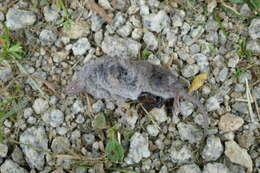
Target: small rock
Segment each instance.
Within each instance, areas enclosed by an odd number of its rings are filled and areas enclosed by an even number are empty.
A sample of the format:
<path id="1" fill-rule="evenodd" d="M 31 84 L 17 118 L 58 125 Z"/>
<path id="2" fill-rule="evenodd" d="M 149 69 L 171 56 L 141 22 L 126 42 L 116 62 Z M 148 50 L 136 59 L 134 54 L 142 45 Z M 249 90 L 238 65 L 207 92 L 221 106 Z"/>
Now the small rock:
<path id="1" fill-rule="evenodd" d="M 1 81 L 6 82 L 11 79 L 12 79 L 13 76 L 12 69 L 8 62 L 6 61 L 5 61 L 0 62 L 4 65 L 2 66 L 0 66 L 0 79 Z"/>
<path id="2" fill-rule="evenodd" d="M 253 132 L 249 131 L 245 131 L 245 132 L 237 137 L 239 145 L 242 147 L 247 149 L 254 144 L 255 138 Z"/>
<path id="3" fill-rule="evenodd" d="M 207 69 L 209 64 L 208 59 L 208 57 L 203 54 L 199 53 L 194 55 L 193 54 L 193 59 L 195 59 L 197 63 L 200 68 L 201 73 L 202 72 L 206 72 L 208 71 Z"/>
<path id="4" fill-rule="evenodd" d="M 97 102 L 92 105 L 93 111 L 95 113 L 97 113 L 103 110 L 105 106 L 105 104 L 100 100 L 97 101 Z"/>
<path id="5" fill-rule="evenodd" d="M 216 97 L 213 96 L 209 98 L 206 103 L 206 107 L 208 111 L 214 111 L 220 108 L 220 104 Z"/>
<path id="6" fill-rule="evenodd" d="M 182 70 L 182 72 L 181 70 L 183 76 L 188 78 L 191 77 L 195 76 L 199 71 L 199 66 L 195 64 L 188 64 L 184 66 Z"/>
<path id="7" fill-rule="evenodd" d="M 51 22 L 57 20 L 59 16 L 59 15 L 58 11 L 55 10 L 48 6 L 45 6 L 43 10 L 44 15 L 45 19 L 47 22 Z"/>
<path id="8" fill-rule="evenodd" d="M 191 29 L 190 34 L 192 38 L 196 38 L 197 39 L 202 35 L 205 30 L 201 25 L 197 26 L 192 26 Z"/>
<path id="9" fill-rule="evenodd" d="M 181 35 L 185 35 L 189 32 L 191 27 L 190 26 L 188 23 L 184 22 L 182 27 L 181 30 Z"/>
<path id="10" fill-rule="evenodd" d="M 136 110 L 131 110 L 131 115 L 125 114 L 126 115 L 122 116 L 122 120 L 126 126 L 127 128 L 134 129 L 135 127 L 135 125 L 139 117 L 139 116 Z"/>
<path id="11" fill-rule="evenodd" d="M 251 10 L 247 3 L 244 3 L 240 9 L 240 14 L 244 16 L 249 17 L 250 16 L 252 11 Z"/>
<path id="12" fill-rule="evenodd" d="M 247 79 L 248 81 L 252 80 L 251 70 L 250 72 L 248 71 L 247 71 L 245 72 L 240 75 L 239 75 L 238 79 L 239 83 L 244 83 L 245 85 Z"/>
<path id="13" fill-rule="evenodd" d="M 63 112 L 57 109 L 54 109 L 49 112 L 46 112 L 43 116 L 44 121 L 48 123 L 53 127 L 58 127 L 62 124 L 64 120 L 64 116 Z"/>
<path id="14" fill-rule="evenodd" d="M 21 149 L 17 146 L 15 146 L 15 147 L 11 155 L 11 156 L 13 160 L 14 161 L 19 164 L 22 165 L 26 165 L 26 161 L 25 161 L 23 153 Z"/>
<path id="15" fill-rule="evenodd" d="M 27 173 L 29 172 L 25 169 L 21 167 L 16 163 L 11 160 L 7 159 L 9 160 L 7 160 L 2 164 L 0 168 L 0 172 L 5 173 Z"/>
<path id="16" fill-rule="evenodd" d="M 224 149 L 223 148 L 223 144 L 222 146 L 221 141 L 219 137 L 213 136 L 211 136 L 207 138 L 207 142 L 205 147 L 204 148 L 202 152 L 202 156 L 204 160 L 209 161 L 214 161 L 218 159 L 221 155 L 222 154 Z"/>
<path id="17" fill-rule="evenodd" d="M 203 171 L 203 173 L 231 173 L 227 167 L 223 164 L 221 163 L 208 163 L 208 164 L 204 166 Z"/>
<path id="18" fill-rule="evenodd" d="M 235 92 L 244 92 L 245 90 L 245 86 L 243 84 L 237 83 L 235 86 Z"/>
<path id="19" fill-rule="evenodd" d="M 238 57 L 237 53 L 231 52 L 226 55 L 226 59 L 228 59 L 228 67 L 235 68 L 239 61 L 239 55 Z"/>
<path id="20" fill-rule="evenodd" d="M 224 67 L 219 73 L 218 78 L 219 81 L 224 82 L 226 79 L 228 75 L 228 68 Z"/>
<path id="21" fill-rule="evenodd" d="M 232 141 L 228 141 L 226 142 L 225 143 L 225 155 L 229 158 L 231 162 L 238 164 L 247 168 L 249 172 L 252 172 L 253 166 L 253 164 L 250 156 L 247 152 L 247 150 L 240 147 L 236 142 Z"/>
<path id="22" fill-rule="evenodd" d="M 5 16 L 3 12 L 0 12 L 0 20 L 2 23 L 5 19 Z"/>
<path id="23" fill-rule="evenodd" d="M 194 107 L 192 103 L 185 101 L 183 102 L 181 102 L 180 105 L 180 110 L 182 115 L 184 119 L 190 115 L 191 115 L 194 110 Z"/>
<path id="24" fill-rule="evenodd" d="M 153 117 L 159 124 L 163 122 L 167 121 L 168 117 L 167 118 L 167 114 L 164 107 L 160 107 L 162 108 L 154 108 L 149 112 Z"/>
<path id="25" fill-rule="evenodd" d="M 65 27 L 63 31 L 66 36 L 71 39 L 76 39 L 85 38 L 90 32 L 90 26 L 84 22 L 81 21 L 77 22 L 76 22 L 71 25 L 69 29 L 65 29 Z"/>
<path id="26" fill-rule="evenodd" d="M 195 126 L 190 124 L 186 124 L 181 122 L 177 126 L 180 136 L 182 140 L 188 140 L 190 144 L 191 143 L 196 143 L 200 141 L 202 139 L 203 135 L 202 131 L 198 128 Z"/>
<path id="27" fill-rule="evenodd" d="M 68 129 L 64 127 L 57 127 L 56 130 L 59 135 L 65 135 L 68 131 Z"/>
<path id="28" fill-rule="evenodd" d="M 71 110 L 73 114 L 76 114 L 81 112 L 85 112 L 86 110 L 86 106 L 84 106 L 81 100 L 76 100 L 73 104 Z"/>
<path id="29" fill-rule="evenodd" d="M 76 42 L 73 44 L 72 50 L 74 55 L 83 55 L 87 52 L 86 51 L 90 49 L 90 47 L 91 47 L 89 42 L 87 38 L 83 37 L 84 38 L 81 38 Z"/>
<path id="30" fill-rule="evenodd" d="M 256 18 L 252 20 L 250 25 L 248 29 L 248 30 L 250 37 L 254 40 L 260 38 L 260 18 Z"/>
<path id="31" fill-rule="evenodd" d="M 142 29 L 138 28 L 135 28 L 132 33 L 131 37 L 136 40 L 140 40 L 142 38 L 143 34 L 143 33 Z"/>
<path id="32" fill-rule="evenodd" d="M 98 4 L 102 7 L 107 10 L 112 10 L 112 8 L 109 1 L 107 0 L 98 0 Z"/>
<path id="33" fill-rule="evenodd" d="M 190 46 L 190 52 L 191 54 L 195 54 L 200 52 L 200 46 L 198 44 L 194 44 Z"/>
<path id="34" fill-rule="evenodd" d="M 104 39 L 103 43 L 102 41 L 102 50 L 107 54 L 113 57 L 117 56 L 120 57 L 124 58 L 137 57 L 138 53 L 139 53 L 141 48 L 141 44 L 131 39 L 123 39 L 117 36 L 107 36 Z"/>
<path id="35" fill-rule="evenodd" d="M 75 119 L 76 123 L 80 124 L 83 124 L 85 120 L 85 118 L 82 114 L 78 114 L 80 115 L 77 115 L 76 120 Z"/>
<path id="36" fill-rule="evenodd" d="M 157 126 L 153 125 L 148 125 L 147 127 L 147 131 L 150 136 L 157 136 L 159 133 L 160 132 Z"/>
<path id="37" fill-rule="evenodd" d="M 242 103 L 238 102 L 232 105 L 232 109 L 240 113 L 244 114 L 248 114 L 248 107 L 247 103 Z"/>
<path id="38" fill-rule="evenodd" d="M 160 11 L 156 14 L 152 14 L 144 16 L 143 17 L 143 25 L 151 31 L 154 31 L 158 33 L 161 32 L 162 29 L 166 28 L 169 24 L 170 20 L 168 16 L 165 11 L 162 10 Z"/>
<path id="39" fill-rule="evenodd" d="M 238 116 L 228 113 L 222 116 L 221 117 L 219 123 L 219 129 L 225 132 L 234 131 L 238 130 L 244 123 L 244 120 Z"/>
<path id="40" fill-rule="evenodd" d="M 128 5 L 128 1 L 122 0 L 113 0 L 112 2 L 112 6 L 115 7 L 113 8 L 118 10 L 125 11 L 127 9 Z"/>
<path id="41" fill-rule="evenodd" d="M 20 10 L 18 9 L 10 8 L 7 13 L 6 16 L 6 25 L 9 29 L 14 30 L 22 29 L 23 28 L 27 26 L 32 25 L 35 23 L 36 19 L 36 15 L 31 11 Z"/>
<path id="42" fill-rule="evenodd" d="M 60 136 L 56 137 L 55 137 L 52 142 L 51 147 L 52 151 L 56 154 L 59 154 L 67 152 L 70 146 L 69 140 L 67 138 Z"/>
<path id="43" fill-rule="evenodd" d="M 7 156 L 8 150 L 8 146 L 5 144 L 1 144 L 0 142 L 0 157 L 5 158 Z"/>
<path id="44" fill-rule="evenodd" d="M 170 151 L 171 155 L 171 159 L 173 163 L 183 164 L 184 163 L 190 163 L 192 159 L 192 153 L 190 149 L 185 145 L 183 145 L 180 149 L 180 145 L 179 147 L 172 147 Z"/>
<path id="45" fill-rule="evenodd" d="M 35 100 L 33 106 L 33 108 L 36 114 L 40 114 L 44 112 L 48 109 L 49 105 L 47 101 L 42 99 L 43 98 L 39 98 Z"/>
<path id="46" fill-rule="evenodd" d="M 120 36 L 125 37 L 129 36 L 130 35 L 132 30 L 132 26 L 130 22 L 127 22 L 127 23 L 117 30 L 117 32 Z"/>
<path id="47" fill-rule="evenodd" d="M 20 136 L 20 140 L 18 141 L 22 144 L 20 145 L 22 149 L 24 154 L 25 154 L 27 163 L 29 164 L 30 168 L 34 169 L 35 168 L 38 170 L 42 170 L 44 166 L 45 162 L 45 158 L 46 152 L 36 151 L 34 148 L 30 147 L 33 146 L 36 148 L 40 148 L 43 150 L 47 150 L 48 148 L 48 140 L 44 127 L 33 127 L 26 129 Z M 24 144 L 29 144 L 27 145 L 23 145 Z M 29 145 L 31 145 L 32 146 L 28 146 Z"/>
<path id="48" fill-rule="evenodd" d="M 127 164 L 139 163 L 140 162 L 142 158 L 148 158 L 150 155 L 149 147 L 148 142 L 148 138 L 145 134 L 141 134 L 138 132 L 137 132 L 131 137 L 130 142 L 130 147 L 129 152 L 125 160 Z"/>
<path id="49" fill-rule="evenodd" d="M 95 141 L 95 136 L 92 134 L 84 134 L 83 136 L 83 140 L 86 144 L 87 145 L 92 145 Z"/>
<path id="50" fill-rule="evenodd" d="M 170 30 L 167 30 L 166 33 L 166 39 L 168 42 L 168 46 L 170 47 L 174 47 L 176 44 L 178 38 L 175 33 Z"/>
<path id="51" fill-rule="evenodd" d="M 158 47 L 158 43 L 157 39 L 152 32 L 146 31 L 144 33 L 143 39 L 148 49 L 152 50 L 156 50 Z"/>
<path id="52" fill-rule="evenodd" d="M 246 48 L 246 50 L 250 52 L 257 53 L 259 54 L 260 52 L 260 40 L 258 39 L 256 40 L 251 40 L 247 41 Z"/>
<path id="53" fill-rule="evenodd" d="M 177 173 L 201 173 L 201 171 L 198 165 L 194 164 L 186 164 L 188 165 L 184 165 L 180 167 L 177 171 Z"/>
<path id="54" fill-rule="evenodd" d="M 44 29 L 44 30 L 41 31 L 39 38 L 41 42 L 42 45 L 46 45 L 50 46 L 51 45 L 56 41 L 57 37 L 57 36 L 53 31 Z"/>
<path id="55" fill-rule="evenodd" d="M 101 29 L 103 24 L 106 22 L 100 17 L 100 16 L 96 14 L 92 14 L 91 19 L 91 30 L 95 32 Z"/>

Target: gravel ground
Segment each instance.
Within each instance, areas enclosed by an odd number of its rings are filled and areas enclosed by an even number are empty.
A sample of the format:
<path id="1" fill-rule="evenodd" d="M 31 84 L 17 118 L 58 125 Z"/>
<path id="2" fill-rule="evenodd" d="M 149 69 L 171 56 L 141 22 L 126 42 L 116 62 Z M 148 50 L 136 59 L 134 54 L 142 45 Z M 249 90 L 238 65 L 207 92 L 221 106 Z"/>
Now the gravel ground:
<path id="1" fill-rule="evenodd" d="M 245 3 L 241 0 L 223 1 L 214 0 L 206 2 L 202 0 L 179 1 L 167 0 L 98 0 L 97 2 L 80 0 L 63 1 L 37 0 L 6 0 L 0 2 L 1 52 L 0 63 L 0 137 L 0 173 L 63 173 L 67 172 L 84 173 L 123 172 L 176 173 L 244 173 L 249 172 L 260 173 L 260 67 L 260 19 L 258 11 L 260 4 Z M 145 60 L 170 69 L 184 81 L 185 85 L 190 86 L 194 78 L 201 73 L 206 73 L 208 77 L 202 86 L 192 93 L 202 102 L 208 113 L 210 122 L 209 134 L 203 142 L 202 116 L 190 102 L 181 99 L 179 116 L 171 116 L 166 105 L 159 108 L 154 108 L 147 114 L 141 115 L 138 111 L 138 104 L 134 100 L 119 106 L 116 101 L 98 100 L 86 94 L 66 95 L 63 91 L 75 72 L 90 60 L 101 57 L 103 55 L 117 56 L 135 60 Z"/>

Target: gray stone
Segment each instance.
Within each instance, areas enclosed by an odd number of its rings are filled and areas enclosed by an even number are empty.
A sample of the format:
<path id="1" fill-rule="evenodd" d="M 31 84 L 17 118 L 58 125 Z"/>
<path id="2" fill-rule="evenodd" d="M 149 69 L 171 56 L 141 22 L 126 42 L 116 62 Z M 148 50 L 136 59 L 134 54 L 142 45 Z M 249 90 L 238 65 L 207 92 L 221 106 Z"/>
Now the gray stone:
<path id="1" fill-rule="evenodd" d="M 157 136 L 159 133 L 160 132 L 157 126 L 153 125 L 148 125 L 147 127 L 147 131 L 150 136 Z"/>
<path id="2" fill-rule="evenodd" d="M 95 41 L 98 46 L 102 46 L 101 45 L 103 38 L 103 32 L 104 31 L 100 30 L 94 33 L 94 39 Z"/>
<path id="3" fill-rule="evenodd" d="M 218 159 L 220 157 L 224 150 L 223 146 L 219 137 L 213 136 L 211 136 L 207 138 L 207 142 L 205 147 L 204 148 L 202 152 L 202 156 L 204 160 L 209 161 L 214 161 Z"/>
<path id="4" fill-rule="evenodd" d="M 64 137 L 60 136 L 56 137 L 55 137 L 52 142 L 51 147 L 52 151 L 56 154 L 59 154 L 68 152 L 69 147 L 70 149 L 70 144 L 68 139 Z"/>
<path id="5" fill-rule="evenodd" d="M 203 173 L 231 173 L 227 167 L 221 163 L 208 163 L 208 164 L 204 166 L 203 171 Z"/>
<path id="6" fill-rule="evenodd" d="M 222 116 L 221 117 L 219 123 L 219 129 L 225 132 L 234 131 L 238 130 L 243 124 L 244 122 L 244 120 L 238 116 L 228 113 Z"/>
<path id="7" fill-rule="evenodd" d="M 206 103 L 206 107 L 208 111 L 214 111 L 220 108 L 220 104 L 216 97 L 213 96 L 211 97 L 208 99 L 207 99 Z"/>
<path id="8" fill-rule="evenodd" d="M 42 118 L 44 121 L 45 122 L 49 124 L 53 127 L 58 127 L 62 124 L 64 120 L 64 115 L 62 111 L 61 113 L 61 111 L 57 109 L 53 109 L 53 110 L 47 112 L 43 114 Z"/>
<path id="9" fill-rule="evenodd" d="M 33 112 L 33 109 L 31 108 L 28 108 L 24 109 L 24 113 L 23 111 L 24 115 L 23 115 L 25 119 L 26 119 L 32 116 Z"/>
<path id="10" fill-rule="evenodd" d="M 45 6 L 43 10 L 45 20 L 48 22 L 51 22 L 57 20 L 59 18 L 59 14 L 57 10 L 55 10 L 48 6 Z"/>
<path id="11" fill-rule="evenodd" d="M 16 163 L 11 160 L 7 159 L 9 160 L 7 160 L 2 164 L 0 168 L 0 172 L 5 173 L 27 173 L 29 172 L 25 169 L 21 167 Z"/>
<path id="12" fill-rule="evenodd" d="M 3 21 L 5 20 L 5 16 L 3 12 L 0 12 L 0 21 L 4 22 Z"/>
<path id="13" fill-rule="evenodd" d="M 1 144 L 0 142 L 0 157 L 5 158 L 7 156 L 8 150 L 8 146 L 5 144 Z"/>
<path id="14" fill-rule="evenodd" d="M 135 127 L 135 125 L 139 117 L 139 116 L 136 110 L 131 110 L 131 115 L 125 114 L 123 114 L 122 119 L 121 117 L 123 123 L 125 124 L 127 128 L 134 129 Z"/>
<path id="15" fill-rule="evenodd" d="M 13 160 L 14 161 L 19 164 L 22 165 L 26 165 L 26 163 L 22 150 L 17 146 L 15 146 L 15 147 L 11 155 L 11 156 Z"/>
<path id="16" fill-rule="evenodd" d="M 83 142 L 87 144 L 85 145 L 92 145 L 95 141 L 95 136 L 92 134 L 84 134 L 83 137 Z"/>
<path id="17" fill-rule="evenodd" d="M 156 14 L 152 14 L 144 16 L 143 17 L 143 25 L 151 31 L 154 31 L 158 33 L 162 31 L 162 29 L 167 28 L 165 27 L 169 26 L 170 19 L 169 18 L 165 11 L 162 10 L 160 11 Z"/>
<path id="18" fill-rule="evenodd" d="M 200 46 L 198 44 L 195 44 L 191 45 L 189 49 L 190 49 L 190 53 L 193 54 L 199 53 L 200 51 Z"/>
<path id="19" fill-rule="evenodd" d="M 105 104 L 100 100 L 97 101 L 97 102 L 92 105 L 93 112 L 96 113 L 100 112 L 101 111 L 105 108 Z"/>
<path id="20" fill-rule="evenodd" d="M 72 49 L 74 55 L 84 55 L 88 49 L 89 50 L 91 48 L 90 44 L 87 38 L 84 37 L 79 39 L 73 44 Z"/>
<path id="21" fill-rule="evenodd" d="M 192 39 L 192 37 L 188 35 L 184 35 L 183 38 L 183 42 L 188 46 L 192 45 L 194 43 L 194 39 Z"/>
<path id="22" fill-rule="evenodd" d="M 130 142 L 130 147 L 129 152 L 126 158 L 125 157 L 125 162 L 128 164 L 138 163 L 140 162 L 142 158 L 148 158 L 150 155 L 151 154 L 149 150 L 148 143 L 148 137 L 144 134 L 142 134 L 138 132 L 137 132 L 131 137 Z"/>
<path id="23" fill-rule="evenodd" d="M 131 37 L 136 40 L 140 40 L 142 38 L 143 34 L 143 32 L 141 28 L 135 28 L 132 33 Z"/>
<path id="24" fill-rule="evenodd" d="M 184 165 L 180 167 L 177 171 L 177 173 L 201 173 L 201 171 L 198 165 L 194 164 L 186 164 L 188 165 Z"/>
<path id="25" fill-rule="evenodd" d="M 184 119 L 190 115 L 191 115 L 194 110 L 194 107 L 192 103 L 185 101 L 183 102 L 181 102 L 180 105 L 180 110 L 182 115 Z"/>
<path id="26" fill-rule="evenodd" d="M 182 70 L 182 72 L 181 70 L 183 76 L 188 78 L 191 77 L 195 76 L 199 71 L 199 66 L 195 64 L 188 64 L 184 66 Z"/>
<path id="27" fill-rule="evenodd" d="M 92 14 L 91 19 L 91 30 L 95 32 L 96 31 L 100 30 L 105 21 L 98 15 L 96 14 Z"/>
<path id="28" fill-rule="evenodd" d="M 140 0 L 139 3 L 140 15 L 142 16 L 150 14 L 149 13 L 149 8 L 146 4 L 146 1 L 144 0 Z"/>
<path id="29" fill-rule="evenodd" d="M 246 50 L 250 52 L 257 53 L 259 54 L 260 52 L 260 40 L 258 39 L 256 40 L 251 40 L 247 41 L 246 48 Z"/>
<path id="30" fill-rule="evenodd" d="M 85 112 L 86 110 L 86 106 L 84 105 L 83 104 L 81 100 L 76 100 L 73 104 L 71 110 L 73 114 L 76 114 L 81 112 Z"/>
<path id="31" fill-rule="evenodd" d="M 235 163 L 247 168 L 248 170 L 248 172 L 252 172 L 253 167 L 253 163 L 251 158 L 249 154 L 248 154 L 246 149 L 241 148 L 236 142 L 232 141 L 228 141 L 226 142 L 225 143 L 225 155 L 229 158 L 231 162 Z"/>
<path id="32" fill-rule="evenodd" d="M 239 145 L 244 148 L 249 149 L 249 147 L 253 145 L 255 140 L 255 137 L 252 131 L 247 131 L 243 132 L 243 134 L 237 136 L 239 137 L 237 137 Z"/>
<path id="33" fill-rule="evenodd" d="M 228 68 L 224 67 L 219 73 L 218 78 L 219 81 L 224 82 L 226 79 L 228 75 Z"/>
<path id="34" fill-rule="evenodd" d="M 44 166 L 45 162 L 45 158 L 46 152 L 42 151 L 35 150 L 35 149 L 30 146 L 32 146 L 36 148 L 40 148 L 43 150 L 47 150 L 48 148 L 48 140 L 44 127 L 32 127 L 27 129 L 20 135 L 20 139 L 19 142 L 21 143 L 20 145 L 24 154 L 25 154 L 27 163 L 29 164 L 30 168 L 34 169 L 35 168 L 38 170 L 42 170 Z M 24 144 L 29 144 L 27 145 L 22 145 Z"/>
<path id="35" fill-rule="evenodd" d="M 40 114 L 44 112 L 48 109 L 49 105 L 47 101 L 41 98 L 39 98 L 35 100 L 33 104 L 33 108 L 36 114 Z"/>
<path id="36" fill-rule="evenodd" d="M 174 163 L 181 164 L 186 163 L 190 163 L 192 159 L 192 152 L 186 145 L 182 145 L 182 147 L 172 147 L 170 151 L 171 157 L 172 162 Z"/>
<path id="37" fill-rule="evenodd" d="M 6 82 L 11 79 L 12 79 L 13 76 L 12 69 L 8 62 L 6 61 L 2 61 L 3 66 L 0 66 L 0 80 L 4 82 Z"/>
<path id="38" fill-rule="evenodd" d="M 217 45 L 219 40 L 218 33 L 219 32 L 213 31 L 209 32 L 206 36 L 206 40 L 210 43 L 215 44 L 213 45 Z"/>
<path id="39" fill-rule="evenodd" d="M 252 20 L 250 25 L 248 29 L 248 30 L 250 37 L 254 40 L 260 38 L 260 18 L 256 18 Z"/>
<path id="40" fill-rule="evenodd" d="M 36 20 L 36 15 L 31 11 L 20 10 L 18 9 L 10 8 L 7 13 L 6 16 L 6 25 L 9 29 L 14 30 L 16 30 L 21 29 L 34 24 Z"/>
<path id="41" fill-rule="evenodd" d="M 250 16 L 252 12 L 250 8 L 247 3 L 244 3 L 240 9 L 240 14 L 244 16 L 249 17 Z"/>
<path id="42" fill-rule="evenodd" d="M 125 11 L 127 9 L 128 5 L 128 1 L 124 0 L 114 0 L 113 2 L 112 0 L 112 6 L 115 7 L 113 8 L 118 10 Z"/>
<path id="43" fill-rule="evenodd" d="M 219 25 L 217 21 L 216 21 L 211 17 L 210 17 L 206 24 L 205 28 L 207 32 L 208 30 L 208 32 L 211 31 L 217 31 L 219 29 Z"/>
<path id="44" fill-rule="evenodd" d="M 186 16 L 182 16 L 178 14 L 174 14 L 176 15 L 173 15 L 172 19 L 172 23 L 173 27 L 182 27 L 184 18 Z"/>
<path id="45" fill-rule="evenodd" d="M 77 116 L 75 121 L 77 122 L 75 123 L 82 124 L 85 122 L 85 118 L 82 114 L 80 114 L 78 115 Z"/>
<path id="46" fill-rule="evenodd" d="M 247 79 L 248 81 L 252 80 L 252 78 L 251 71 L 247 71 L 243 73 L 238 77 L 238 78 L 239 83 L 244 83 L 245 85 Z"/>
<path id="47" fill-rule="evenodd" d="M 238 112 L 243 114 L 247 114 L 248 112 L 248 107 L 247 103 L 236 102 L 236 103 L 232 105 L 232 109 Z"/>
<path id="48" fill-rule="evenodd" d="M 191 58 L 195 59 L 199 67 L 201 72 L 207 72 L 208 70 L 209 61 L 208 63 L 208 57 L 203 54 L 199 53 L 192 56 L 194 57 Z"/>
<path id="49" fill-rule="evenodd" d="M 195 126 L 190 124 L 186 124 L 181 122 L 177 126 L 180 136 L 182 140 L 188 140 L 190 144 L 191 143 L 195 143 L 199 142 L 202 138 L 203 137 L 203 133 L 200 129 Z"/>
<path id="50" fill-rule="evenodd" d="M 117 36 L 105 36 L 104 40 L 102 43 L 102 50 L 107 54 L 113 57 L 117 56 L 120 57 L 124 58 L 137 57 L 141 48 L 141 44 L 131 39 L 123 39 Z"/>
<path id="51" fill-rule="evenodd" d="M 162 108 L 154 108 L 149 112 L 153 117 L 159 124 L 163 122 L 167 121 L 168 117 L 167 118 L 167 114 L 164 108 L 165 107 L 160 107 Z"/>
<path id="52" fill-rule="evenodd" d="M 166 33 L 166 38 L 168 42 L 168 46 L 170 47 L 174 47 L 176 44 L 178 38 L 175 33 L 170 30 L 167 30 Z"/>
<path id="53" fill-rule="evenodd" d="M 236 54 L 238 53 L 230 52 L 226 55 L 226 57 L 224 58 L 228 59 L 228 67 L 235 68 L 239 61 L 239 56 Z"/>
<path id="54" fill-rule="evenodd" d="M 111 6 L 109 1 L 107 0 L 98 0 L 98 4 L 102 7 L 107 10 L 112 10 L 113 8 Z"/>
<path id="55" fill-rule="evenodd" d="M 189 24 L 185 22 L 184 22 L 182 27 L 181 28 L 181 35 L 185 35 L 189 32 L 191 28 Z"/>
<path id="56" fill-rule="evenodd" d="M 197 26 L 192 26 L 191 29 L 190 34 L 192 38 L 196 38 L 197 39 L 202 35 L 205 30 L 201 25 Z"/>
<path id="57" fill-rule="evenodd" d="M 132 30 L 132 26 L 130 22 L 127 22 L 127 23 L 118 29 L 117 32 L 120 36 L 125 37 L 129 36 L 130 35 Z"/>
<path id="58" fill-rule="evenodd" d="M 237 83 L 235 86 L 235 92 L 244 92 L 245 90 L 245 86 L 243 84 Z"/>
<path id="59" fill-rule="evenodd" d="M 158 47 L 158 43 L 157 39 L 153 33 L 148 31 L 145 31 L 144 34 L 143 39 L 148 49 L 152 50 L 156 50 Z"/>
<path id="60" fill-rule="evenodd" d="M 51 45 L 56 41 L 57 37 L 57 36 L 53 31 L 44 29 L 44 30 L 41 31 L 39 38 L 41 42 L 42 45 L 46 45 L 50 46 Z"/>

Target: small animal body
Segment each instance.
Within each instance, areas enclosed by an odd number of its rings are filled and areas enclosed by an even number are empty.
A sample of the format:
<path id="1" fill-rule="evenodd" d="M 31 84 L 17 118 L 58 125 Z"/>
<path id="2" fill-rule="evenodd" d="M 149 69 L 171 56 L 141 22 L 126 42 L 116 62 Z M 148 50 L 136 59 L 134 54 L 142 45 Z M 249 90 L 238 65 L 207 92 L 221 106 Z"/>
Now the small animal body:
<path id="1" fill-rule="evenodd" d="M 117 57 L 112 57 L 104 56 L 104 57 L 95 59 L 83 66 L 83 68 L 73 76 L 72 80 L 64 91 L 68 94 L 75 94 L 81 92 L 86 92 L 92 95 L 93 97 L 111 100 L 121 103 L 129 99 L 136 100 L 144 93 L 148 93 L 162 98 L 166 100 L 174 98 L 174 106 L 175 110 L 178 110 L 179 103 L 179 99 L 183 98 L 195 104 L 203 114 L 204 120 L 204 134 L 207 135 L 208 121 L 207 113 L 202 104 L 185 90 L 182 85 L 177 76 L 173 74 L 170 70 L 157 65 L 152 64 L 146 61 L 133 61 Z"/>

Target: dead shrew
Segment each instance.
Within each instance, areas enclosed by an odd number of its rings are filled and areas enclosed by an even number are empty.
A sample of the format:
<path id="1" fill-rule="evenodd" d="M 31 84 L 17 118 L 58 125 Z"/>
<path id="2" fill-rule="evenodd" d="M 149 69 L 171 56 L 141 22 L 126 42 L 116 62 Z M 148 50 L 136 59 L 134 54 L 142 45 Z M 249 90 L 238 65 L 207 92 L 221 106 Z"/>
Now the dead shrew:
<path id="1" fill-rule="evenodd" d="M 153 95 L 161 97 L 166 100 L 169 99 L 174 98 L 174 103 L 175 111 L 179 106 L 179 101 L 180 97 L 189 101 L 196 105 L 203 115 L 204 121 L 204 135 L 207 135 L 208 123 L 208 118 L 207 113 L 202 104 L 185 90 L 177 76 L 173 74 L 170 70 L 157 65 L 152 64 L 146 61 L 132 61 L 116 57 L 112 57 L 104 56 L 104 57 L 95 59 L 83 66 L 83 68 L 73 76 L 72 80 L 64 91 L 68 94 L 73 94 L 81 92 L 86 92 L 90 94 L 95 98 L 113 100 L 120 104 L 124 102 L 128 99 L 137 100 L 141 93 L 150 93 Z"/>

